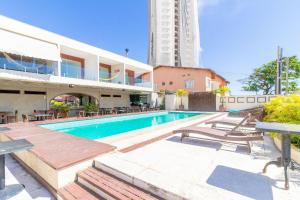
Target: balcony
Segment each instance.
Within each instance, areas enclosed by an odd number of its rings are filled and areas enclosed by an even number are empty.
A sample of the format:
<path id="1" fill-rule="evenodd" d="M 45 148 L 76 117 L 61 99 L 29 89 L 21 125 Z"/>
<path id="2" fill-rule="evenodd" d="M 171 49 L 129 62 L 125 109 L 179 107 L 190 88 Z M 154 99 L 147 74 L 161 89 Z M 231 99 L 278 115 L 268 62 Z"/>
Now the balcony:
<path id="1" fill-rule="evenodd" d="M 102 82 L 112 83 L 119 84 L 124 84 L 124 65 L 119 63 L 115 63 L 110 61 L 103 62 L 103 59 L 101 59 L 102 61 L 99 65 L 99 81 Z"/>
<path id="2" fill-rule="evenodd" d="M 144 80 L 140 78 L 126 77 L 126 85 L 141 87 L 145 87 L 150 88 L 152 87 L 151 81 Z"/>
<path id="3" fill-rule="evenodd" d="M 151 88 L 152 87 L 151 78 L 151 73 L 149 72 L 143 71 L 139 71 L 136 69 L 134 70 L 130 69 L 126 69 L 125 74 L 125 84 L 127 85 L 141 87 Z"/>
<path id="4" fill-rule="evenodd" d="M 34 58 L 18 55 L 1 52 L 0 53 L 0 69 L 10 70 L 17 71 L 32 73 L 39 74 L 44 74 L 57 75 L 58 67 L 57 62 L 53 61 L 49 61 L 47 60 Z"/>

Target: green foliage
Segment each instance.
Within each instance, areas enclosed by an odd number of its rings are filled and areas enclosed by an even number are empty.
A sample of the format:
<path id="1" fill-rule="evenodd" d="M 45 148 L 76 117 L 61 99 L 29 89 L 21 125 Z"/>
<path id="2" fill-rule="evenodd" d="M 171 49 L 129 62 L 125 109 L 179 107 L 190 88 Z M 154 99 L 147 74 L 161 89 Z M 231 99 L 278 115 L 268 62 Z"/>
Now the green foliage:
<path id="1" fill-rule="evenodd" d="M 277 65 L 277 61 L 275 60 L 262 65 L 261 67 L 255 68 L 253 72 L 247 78 L 240 80 L 239 80 L 244 86 L 242 87 L 244 91 L 250 91 L 258 93 L 261 92 L 265 95 L 273 94 L 274 92 L 275 81 L 276 77 Z M 297 79 L 299 79 L 300 77 L 300 63 L 299 59 L 295 56 L 291 56 L 293 57 L 288 57 L 284 58 L 285 64 L 288 59 L 289 63 L 289 69 L 288 73 L 289 81 L 289 91 L 292 93 L 298 89 Z M 286 67 L 283 67 L 282 80 L 283 87 L 283 91 L 285 90 L 284 86 L 285 78 Z"/>
<path id="2" fill-rule="evenodd" d="M 56 110 L 57 111 L 62 113 L 66 113 L 70 111 L 70 105 L 63 102 L 58 101 L 54 100 L 51 100 L 50 102 L 52 109 Z"/>
<path id="3" fill-rule="evenodd" d="M 223 96 L 227 93 L 231 91 L 230 90 L 228 87 L 224 86 L 220 86 L 219 88 L 213 91 L 215 94 L 221 94 L 219 95 Z"/>
<path id="4" fill-rule="evenodd" d="M 98 112 L 98 105 L 94 102 L 89 102 L 91 103 L 87 103 L 84 107 L 85 112 Z"/>
<path id="5" fill-rule="evenodd" d="M 264 117 L 264 121 L 271 122 L 275 122 L 293 124 L 300 124 L 300 96 L 278 96 L 269 102 L 264 105 L 265 111 L 266 116 Z M 300 136 L 298 135 L 291 135 L 291 140 L 293 144 L 299 148 L 300 148 Z M 272 134 L 272 136 L 276 136 L 276 134 Z"/>

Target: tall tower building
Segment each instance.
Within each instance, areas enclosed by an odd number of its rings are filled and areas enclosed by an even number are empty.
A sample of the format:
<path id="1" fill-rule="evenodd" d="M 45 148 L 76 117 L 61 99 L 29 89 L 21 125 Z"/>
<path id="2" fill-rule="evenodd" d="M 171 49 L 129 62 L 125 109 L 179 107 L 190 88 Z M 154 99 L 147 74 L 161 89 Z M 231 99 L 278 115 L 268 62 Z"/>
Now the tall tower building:
<path id="1" fill-rule="evenodd" d="M 149 38 L 148 63 L 154 66 L 162 65 L 194 67 L 199 67 L 201 49 L 200 46 L 200 38 L 198 16 L 198 7 L 197 0 L 149 0 Z"/>

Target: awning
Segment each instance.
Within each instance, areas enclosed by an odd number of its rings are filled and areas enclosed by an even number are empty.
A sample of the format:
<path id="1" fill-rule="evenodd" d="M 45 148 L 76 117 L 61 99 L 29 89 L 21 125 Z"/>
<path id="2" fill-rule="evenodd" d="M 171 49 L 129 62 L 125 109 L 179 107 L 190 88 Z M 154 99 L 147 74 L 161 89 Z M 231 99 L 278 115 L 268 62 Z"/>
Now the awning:
<path id="1" fill-rule="evenodd" d="M 60 55 L 59 50 L 56 44 L 54 44 L 43 41 L 15 33 L 0 29 L 0 51 L 4 52 L 9 53 L 25 56 L 37 58 L 54 61 L 60 61 Z"/>

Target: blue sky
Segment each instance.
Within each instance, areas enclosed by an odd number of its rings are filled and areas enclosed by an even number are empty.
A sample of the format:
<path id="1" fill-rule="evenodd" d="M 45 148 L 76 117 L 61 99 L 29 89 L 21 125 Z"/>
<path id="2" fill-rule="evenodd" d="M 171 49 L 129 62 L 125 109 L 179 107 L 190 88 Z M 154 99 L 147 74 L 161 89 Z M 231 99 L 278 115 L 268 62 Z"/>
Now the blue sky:
<path id="1" fill-rule="evenodd" d="M 221 74 L 231 82 L 230 86 L 233 94 L 241 94 L 241 85 L 237 80 L 245 77 L 256 67 L 276 58 L 276 46 L 281 45 L 284 49 L 284 55 L 300 55 L 300 0 L 200 0 L 199 10 L 200 16 L 201 47 L 203 48 L 202 60 L 205 67 L 209 67 Z M 69 0 L 50 0 L 46 1 L 28 0 L 24 1 L 16 0 L 0 0 L 0 14 L 73 38 L 123 55 L 125 47 L 130 49 L 129 56 L 143 62 L 147 62 L 147 15 L 147 0 L 87 0 L 83 1 Z"/>

